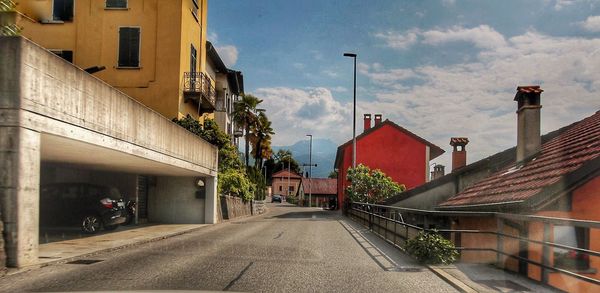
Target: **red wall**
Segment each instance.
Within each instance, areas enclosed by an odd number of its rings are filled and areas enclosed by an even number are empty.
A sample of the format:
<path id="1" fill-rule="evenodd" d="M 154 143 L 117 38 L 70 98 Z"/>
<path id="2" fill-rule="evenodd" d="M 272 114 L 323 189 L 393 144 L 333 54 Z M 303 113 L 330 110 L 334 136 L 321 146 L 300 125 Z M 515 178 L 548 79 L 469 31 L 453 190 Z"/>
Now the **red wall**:
<path id="1" fill-rule="evenodd" d="M 380 169 L 398 183 L 403 184 L 409 189 L 416 187 L 426 182 L 426 157 L 426 145 L 394 127 L 386 124 L 379 129 L 362 138 L 357 141 L 357 165 L 362 164 L 367 166 L 372 169 Z M 344 148 L 344 155 L 341 168 L 337 166 L 339 168 L 338 181 L 338 198 L 339 206 L 343 205 L 344 191 L 349 184 L 345 177 L 348 169 L 352 163 L 352 144 L 350 143 Z"/>

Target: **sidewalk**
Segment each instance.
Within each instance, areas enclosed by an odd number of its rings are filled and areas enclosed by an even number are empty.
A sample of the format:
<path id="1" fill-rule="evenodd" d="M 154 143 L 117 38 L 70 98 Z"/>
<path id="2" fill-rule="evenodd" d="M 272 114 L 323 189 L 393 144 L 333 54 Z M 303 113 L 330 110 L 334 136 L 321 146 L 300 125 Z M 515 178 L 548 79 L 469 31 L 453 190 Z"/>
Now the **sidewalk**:
<path id="1" fill-rule="evenodd" d="M 93 236 L 54 242 L 39 245 L 39 261 L 37 265 L 45 265 L 56 262 L 63 262 L 80 256 L 98 252 L 130 246 L 170 237 L 190 232 L 206 226 L 212 226 L 207 224 L 158 224 L 152 225 L 134 226 L 130 229 Z"/>

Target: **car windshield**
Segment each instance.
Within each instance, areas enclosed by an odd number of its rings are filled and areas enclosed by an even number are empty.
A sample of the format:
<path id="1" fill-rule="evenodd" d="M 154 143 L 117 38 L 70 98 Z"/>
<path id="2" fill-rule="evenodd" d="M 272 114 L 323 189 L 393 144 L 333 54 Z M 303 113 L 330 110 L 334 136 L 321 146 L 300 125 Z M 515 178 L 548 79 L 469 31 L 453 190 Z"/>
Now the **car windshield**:
<path id="1" fill-rule="evenodd" d="M 545 292 L 600 292 L 600 0 L 344 0 L 143 0 L 0 0 L 0 199 L 0 292 L 180 290 L 258 292 L 454 292 L 458 291 Z"/>

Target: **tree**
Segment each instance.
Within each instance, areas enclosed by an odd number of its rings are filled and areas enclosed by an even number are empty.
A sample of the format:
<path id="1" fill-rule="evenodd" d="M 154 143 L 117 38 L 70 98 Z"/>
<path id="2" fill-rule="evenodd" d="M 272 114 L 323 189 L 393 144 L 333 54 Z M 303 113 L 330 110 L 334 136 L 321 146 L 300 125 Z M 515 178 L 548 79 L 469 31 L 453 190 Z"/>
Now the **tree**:
<path id="1" fill-rule="evenodd" d="M 257 110 L 257 106 L 263 101 L 251 95 L 243 95 L 241 100 L 235 103 L 234 106 L 233 119 L 236 124 L 243 126 L 245 133 L 245 165 L 248 166 L 249 164 L 249 143 L 250 127 L 256 122 L 257 118 L 256 112 Z"/>
<path id="2" fill-rule="evenodd" d="M 293 153 L 289 150 L 279 149 L 273 156 L 273 166 L 272 173 L 278 172 L 282 170 L 287 170 L 289 165 L 290 171 L 300 174 L 301 172 L 299 164 L 293 157 Z"/>
<path id="3" fill-rule="evenodd" d="M 394 181 L 379 169 L 372 170 L 368 167 L 360 164 L 355 168 L 348 168 L 347 179 L 352 183 L 346 190 L 347 195 L 353 202 L 378 203 L 398 193 L 403 192 L 406 188 L 403 184 L 399 184 Z"/>
<path id="4" fill-rule="evenodd" d="M 263 164 L 263 160 L 270 158 L 272 154 L 271 145 L 271 135 L 275 134 L 271 126 L 271 122 L 267 116 L 264 112 L 260 112 L 257 117 L 256 122 L 251 125 L 250 129 L 251 133 L 250 137 L 250 141 L 252 145 L 252 154 L 255 159 L 255 168 L 260 168 Z"/>
<path id="5" fill-rule="evenodd" d="M 328 178 L 333 179 L 337 179 L 338 177 L 338 172 L 337 170 L 333 170 L 333 172 L 332 170 L 328 176 Z"/>

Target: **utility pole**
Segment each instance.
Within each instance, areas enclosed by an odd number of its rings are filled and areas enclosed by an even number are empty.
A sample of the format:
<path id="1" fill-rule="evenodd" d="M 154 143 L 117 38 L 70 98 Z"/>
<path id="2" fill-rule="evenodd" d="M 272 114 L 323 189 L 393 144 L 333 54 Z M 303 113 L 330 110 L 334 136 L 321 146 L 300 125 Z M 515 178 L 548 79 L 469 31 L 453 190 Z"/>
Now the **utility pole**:
<path id="1" fill-rule="evenodd" d="M 312 172 L 312 134 L 308 134 L 306 135 L 310 137 L 309 152 L 309 207 L 312 207 L 312 180 L 311 182 Z"/>

